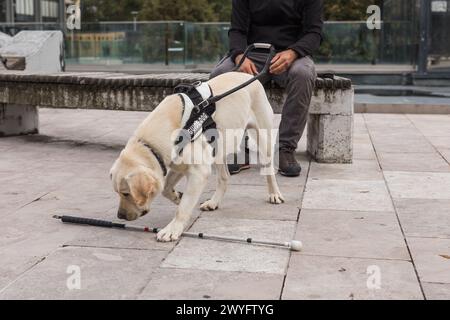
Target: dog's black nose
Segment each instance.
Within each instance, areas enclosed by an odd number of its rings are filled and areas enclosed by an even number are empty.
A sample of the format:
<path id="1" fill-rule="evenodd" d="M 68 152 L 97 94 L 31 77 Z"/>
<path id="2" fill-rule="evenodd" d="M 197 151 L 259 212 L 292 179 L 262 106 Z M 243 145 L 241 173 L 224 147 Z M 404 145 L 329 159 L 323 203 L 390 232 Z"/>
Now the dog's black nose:
<path id="1" fill-rule="evenodd" d="M 142 210 L 142 215 L 140 216 L 145 216 L 149 211 L 148 210 L 144 210 L 143 212 Z"/>
<path id="2" fill-rule="evenodd" d="M 126 219 L 126 215 L 123 211 L 119 210 L 117 214 L 117 217 L 120 219 L 124 220 Z"/>

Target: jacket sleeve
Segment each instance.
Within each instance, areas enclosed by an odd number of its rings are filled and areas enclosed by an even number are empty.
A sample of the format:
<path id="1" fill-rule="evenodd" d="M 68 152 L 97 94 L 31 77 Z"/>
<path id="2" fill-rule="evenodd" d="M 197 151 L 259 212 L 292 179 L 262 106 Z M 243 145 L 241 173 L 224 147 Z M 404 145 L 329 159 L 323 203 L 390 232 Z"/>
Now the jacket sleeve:
<path id="1" fill-rule="evenodd" d="M 244 52 L 247 46 L 247 36 L 250 23 L 250 19 L 249 0 L 232 0 L 232 8 L 231 27 L 229 31 L 229 40 L 230 54 L 233 61 L 235 60 L 236 56 Z"/>
<path id="2" fill-rule="evenodd" d="M 317 50 L 318 50 L 322 41 L 323 15 L 324 7 L 323 0 L 307 0 L 304 8 L 302 25 L 303 23 L 303 30 L 302 35 L 298 41 L 288 48 L 297 52 L 300 57 L 311 55 Z"/>

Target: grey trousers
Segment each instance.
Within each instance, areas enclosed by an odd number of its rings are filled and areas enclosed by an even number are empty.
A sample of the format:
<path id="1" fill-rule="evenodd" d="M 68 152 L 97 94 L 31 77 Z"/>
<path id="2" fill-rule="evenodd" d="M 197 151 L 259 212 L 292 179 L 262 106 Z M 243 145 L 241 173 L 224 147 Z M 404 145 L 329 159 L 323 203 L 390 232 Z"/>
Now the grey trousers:
<path id="1" fill-rule="evenodd" d="M 282 74 L 270 76 L 266 81 L 272 79 L 281 87 L 286 88 L 287 94 L 287 98 L 283 107 L 281 121 L 279 129 L 279 148 L 284 149 L 295 150 L 304 131 L 307 122 L 308 112 L 315 84 L 315 80 L 317 76 L 313 60 L 309 57 L 304 57 L 295 61 L 288 71 Z M 222 74 L 231 71 L 235 68 L 235 64 L 230 57 L 225 57 L 211 72 L 210 79 Z M 265 56 L 257 53 L 252 53 L 249 57 L 255 64 L 260 71 L 262 69 L 265 61 Z"/>

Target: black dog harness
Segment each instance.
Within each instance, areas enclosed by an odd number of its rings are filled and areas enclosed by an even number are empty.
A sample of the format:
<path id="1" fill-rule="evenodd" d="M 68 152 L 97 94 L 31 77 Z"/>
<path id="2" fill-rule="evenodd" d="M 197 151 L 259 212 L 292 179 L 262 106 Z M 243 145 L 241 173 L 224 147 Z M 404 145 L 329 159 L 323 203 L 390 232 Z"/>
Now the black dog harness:
<path id="1" fill-rule="evenodd" d="M 211 129 L 216 129 L 216 124 L 213 118 L 213 116 L 216 110 L 216 105 L 215 101 L 212 101 L 213 95 L 210 87 L 207 83 L 197 82 L 193 84 L 181 84 L 175 88 L 174 93 L 179 95 L 183 102 L 182 130 L 175 144 L 178 145 L 184 141 L 183 145 L 179 146 L 181 150 L 187 143 L 195 140 L 203 133 Z"/>

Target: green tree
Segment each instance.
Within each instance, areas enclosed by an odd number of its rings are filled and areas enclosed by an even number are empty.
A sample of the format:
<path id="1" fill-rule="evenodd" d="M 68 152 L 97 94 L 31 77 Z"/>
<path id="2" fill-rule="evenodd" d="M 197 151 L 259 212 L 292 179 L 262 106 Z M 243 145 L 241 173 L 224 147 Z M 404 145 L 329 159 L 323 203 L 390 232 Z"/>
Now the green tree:
<path id="1" fill-rule="evenodd" d="M 216 17 L 216 21 L 226 22 L 230 21 L 231 17 L 232 4 L 232 0 L 208 0 L 209 4 L 211 7 Z"/>
<path id="2" fill-rule="evenodd" d="M 384 0 L 325 0 L 325 11 L 324 16 L 325 20 L 336 21 L 347 21 L 364 20 L 368 17 L 366 11 L 369 6 L 374 4 L 381 6 L 383 1 Z"/>
<path id="3" fill-rule="evenodd" d="M 232 0 L 113 0 L 82 0 L 82 7 L 83 21 L 87 22 L 104 21 L 132 21 L 133 18 L 132 11 L 139 11 L 139 20 L 182 20 L 196 22 L 215 22 L 219 21 L 226 22 L 230 21 L 232 5 Z M 382 5 L 383 0 L 325 0 L 325 11 L 324 16 L 326 20 L 340 21 L 363 20 L 367 17 L 366 10 L 369 5 L 375 4 Z"/>
<path id="4" fill-rule="evenodd" d="M 116 0 L 112 1 L 108 0 L 82 0 L 82 21 L 87 22 L 110 21 L 133 21 L 133 15 L 130 13 L 134 11 L 139 11 L 143 4 L 147 0 Z"/>
<path id="5" fill-rule="evenodd" d="M 207 0 L 145 0 L 139 14 L 139 20 L 179 20 L 199 22 L 210 21 L 214 21 L 215 17 L 212 9 Z"/>

